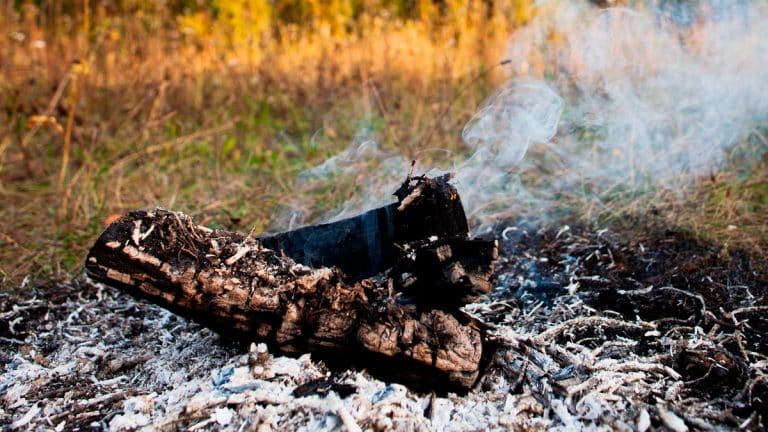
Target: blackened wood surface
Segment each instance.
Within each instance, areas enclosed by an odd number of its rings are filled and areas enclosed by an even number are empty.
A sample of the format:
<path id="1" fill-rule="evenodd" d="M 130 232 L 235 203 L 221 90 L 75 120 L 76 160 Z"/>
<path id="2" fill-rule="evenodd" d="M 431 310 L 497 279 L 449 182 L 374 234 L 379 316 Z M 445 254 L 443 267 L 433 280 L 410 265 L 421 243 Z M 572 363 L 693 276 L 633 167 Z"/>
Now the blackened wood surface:
<path id="1" fill-rule="evenodd" d="M 357 216 L 331 223 L 309 226 L 295 230 L 259 238 L 263 245 L 274 250 L 281 251 L 297 262 L 313 267 L 339 267 L 349 276 L 360 278 L 370 277 L 393 266 L 402 255 L 401 245 L 433 236 L 468 237 L 468 227 L 465 213 L 456 189 L 447 182 L 451 177 L 447 175 L 433 179 L 422 177 L 408 179 L 395 194 L 398 199 L 397 203 L 374 209 Z"/>
<path id="2" fill-rule="evenodd" d="M 393 279 L 396 291 L 402 292 L 404 296 L 411 297 L 411 302 L 427 307 L 453 309 L 474 301 L 480 296 L 489 293 L 492 288 L 490 281 L 493 271 L 493 264 L 498 257 L 498 242 L 458 237 L 444 237 L 432 240 L 424 240 L 407 244 L 404 248 L 405 254 L 388 273 Z"/>
<path id="3" fill-rule="evenodd" d="M 87 258 L 86 270 L 93 279 L 121 288 L 230 336 L 268 342 L 286 352 L 315 352 L 337 358 L 361 359 L 365 366 L 417 388 L 448 389 L 466 389 L 474 383 L 479 373 L 484 338 L 481 330 L 459 312 L 434 309 L 397 301 L 391 287 L 378 285 L 369 280 L 353 283 L 345 282 L 340 271 L 326 268 L 313 269 L 299 264 L 264 246 L 261 241 L 240 234 L 198 226 L 186 215 L 159 209 L 131 213 L 110 225 L 92 248 Z"/>

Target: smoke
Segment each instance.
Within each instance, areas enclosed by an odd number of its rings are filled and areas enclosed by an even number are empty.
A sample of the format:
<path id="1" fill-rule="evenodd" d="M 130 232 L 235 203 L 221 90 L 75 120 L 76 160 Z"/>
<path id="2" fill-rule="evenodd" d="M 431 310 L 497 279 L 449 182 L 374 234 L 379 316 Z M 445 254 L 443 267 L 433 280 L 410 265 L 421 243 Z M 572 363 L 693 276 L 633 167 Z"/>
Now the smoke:
<path id="1" fill-rule="evenodd" d="M 520 164 L 532 144 L 549 142 L 557 132 L 560 118 L 564 108 L 564 100 L 543 81 L 523 78 L 512 81 L 487 100 L 483 106 L 463 129 L 462 138 L 472 152 L 472 156 L 466 161 L 455 166 L 457 187 L 464 201 L 465 209 L 469 217 L 481 221 L 498 214 L 509 214 L 512 202 L 530 201 L 531 197 L 521 184 L 518 172 Z"/>
<path id="2" fill-rule="evenodd" d="M 588 190 L 596 200 L 618 190 L 640 193 L 663 188 L 680 191 L 696 177 L 711 173 L 726 162 L 729 149 L 744 139 L 768 117 L 768 63 L 764 54 L 768 51 L 766 5 L 741 2 L 693 2 L 666 1 L 636 9 L 616 8 L 599 11 L 579 3 L 552 2 L 538 20 L 514 36 L 511 46 L 512 63 L 524 74 L 550 74 L 549 81 L 566 102 L 555 144 L 547 144 L 545 149 L 558 157 L 557 174 L 544 192 Z"/>
<path id="3" fill-rule="evenodd" d="M 369 209 L 385 205 L 394 201 L 393 193 L 404 179 L 408 164 L 407 158 L 381 149 L 368 130 L 363 128 L 356 134 L 355 138 L 346 150 L 327 159 L 322 163 L 300 173 L 296 181 L 295 187 L 298 192 L 291 195 L 292 201 L 283 203 L 282 208 L 275 214 L 269 231 L 280 231 L 291 230 L 310 223 L 319 223 L 330 222 L 353 216 Z M 344 202 L 334 205 L 334 201 L 344 197 Z"/>
<path id="4" fill-rule="evenodd" d="M 627 8 L 599 9 L 584 2 L 560 1 L 541 2 L 536 19 L 513 35 L 509 51 L 512 79 L 485 102 L 463 130 L 462 137 L 469 157 L 464 160 L 446 159 L 441 166 L 457 173 L 456 181 L 468 214 L 477 228 L 500 217 L 524 213 L 542 217 L 561 205 L 564 196 L 604 203 L 616 194 L 642 195 L 665 189 L 681 194 L 698 177 L 712 173 L 729 161 L 729 152 L 768 119 L 768 15 L 764 2 L 664 1 Z M 359 160 L 365 160 L 365 173 L 384 181 L 368 181 L 377 186 L 330 217 L 346 216 L 389 201 L 389 192 L 403 178 L 408 162 L 400 156 L 384 152 L 369 140 L 354 143 L 348 150 L 304 174 L 303 181 L 329 176 L 332 172 L 360 173 Z"/>

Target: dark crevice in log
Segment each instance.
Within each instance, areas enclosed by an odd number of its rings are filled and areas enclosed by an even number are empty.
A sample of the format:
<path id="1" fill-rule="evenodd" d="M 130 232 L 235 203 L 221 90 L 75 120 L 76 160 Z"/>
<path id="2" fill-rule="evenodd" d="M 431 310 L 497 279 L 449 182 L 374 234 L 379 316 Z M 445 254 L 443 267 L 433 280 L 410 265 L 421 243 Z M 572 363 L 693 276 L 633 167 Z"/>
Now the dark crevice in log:
<path id="1" fill-rule="evenodd" d="M 396 290 L 403 293 L 403 301 L 417 304 L 423 307 L 440 308 L 451 310 L 474 301 L 479 297 L 490 292 L 492 288 L 490 281 L 493 269 L 492 264 L 498 257 L 498 249 L 496 241 L 475 240 L 462 237 L 446 237 L 435 240 L 418 241 L 404 246 L 405 254 L 389 272 Z"/>
<path id="2" fill-rule="evenodd" d="M 121 288 L 230 337 L 246 341 L 264 341 L 286 353 L 314 352 L 331 364 L 354 364 L 422 390 L 460 390 L 470 388 L 478 377 L 485 351 L 483 329 L 457 308 L 475 295 L 488 292 L 491 262 L 496 257 L 496 243 L 468 239 L 463 211 L 457 195 L 446 179 L 422 179 L 403 185 L 409 193 L 399 195 L 398 207 L 389 209 L 402 217 L 410 208 L 412 220 L 400 219 L 390 243 L 376 246 L 395 266 L 388 276 L 381 275 L 373 279 L 354 280 L 335 267 L 311 268 L 293 261 L 285 250 L 276 251 L 265 246 L 267 242 L 241 234 L 197 226 L 187 215 L 160 209 L 130 213 L 108 227 L 90 251 L 85 266 L 91 278 Z M 395 240 L 417 235 L 414 230 L 422 225 L 427 217 L 433 229 L 427 233 L 435 238 L 399 243 Z M 455 211 L 442 226 L 437 223 L 441 211 Z M 300 243 L 302 235 L 285 233 L 283 238 Z M 326 244 L 331 250 L 339 244 L 333 242 Z M 359 222 L 342 222 L 346 228 Z M 359 259 L 373 265 L 377 260 Z M 463 223 L 454 219 L 460 213 Z M 405 287 L 405 278 L 413 282 Z M 337 230 L 337 225 L 325 229 Z"/>

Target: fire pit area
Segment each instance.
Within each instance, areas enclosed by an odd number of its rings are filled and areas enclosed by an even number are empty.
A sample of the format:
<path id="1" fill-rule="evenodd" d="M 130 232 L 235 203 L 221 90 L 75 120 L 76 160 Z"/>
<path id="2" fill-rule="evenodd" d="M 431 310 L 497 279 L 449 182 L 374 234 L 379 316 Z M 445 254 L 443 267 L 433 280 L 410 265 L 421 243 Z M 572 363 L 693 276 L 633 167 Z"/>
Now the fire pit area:
<path id="1" fill-rule="evenodd" d="M 0 292 L 0 430 L 449 431 L 456 430 L 653 431 L 766 430 L 768 406 L 768 72 L 768 2 L 645 1 L 349 2 L 252 2 L 131 2 L 110 12 L 112 2 L 82 2 L 83 10 L 53 2 L 7 2 L 15 17 L 0 17 L 7 37 L 0 49 L 11 56 L 0 68 L 14 79 L 0 90 L 8 101 L 0 115 L 8 125 L 0 135 L 1 244 Z M 239 31 L 229 19 L 240 16 L 250 23 Z"/>
<path id="2" fill-rule="evenodd" d="M 380 311 L 378 331 L 385 331 L 385 320 L 438 310 L 482 336 L 483 350 L 476 377 L 451 381 L 436 362 L 404 362 L 404 356 L 360 356 L 362 343 L 340 338 L 332 345 L 308 336 L 298 346 L 276 340 L 240 337 L 242 328 L 217 334 L 169 311 L 85 278 L 66 284 L 36 288 L 0 297 L 2 360 L 8 367 L 0 382 L 3 395 L 2 419 L 14 428 L 87 429 L 94 428 L 131 429 L 148 425 L 165 429 L 197 429 L 440 430 L 517 429 L 707 430 L 721 428 L 764 429 L 768 390 L 768 314 L 768 273 L 764 257 L 707 243 L 653 224 L 635 229 L 595 230 L 576 225 L 510 223 L 500 224 L 483 236 L 498 239 L 498 259 L 494 261 L 489 293 L 454 309 L 441 301 L 431 306 L 401 294 L 389 307 L 404 308 L 405 312 Z M 433 319 L 435 340 L 425 345 L 434 348 L 453 337 Z M 339 275 L 335 287 L 351 282 Z M 358 350 L 351 364 L 345 352 Z M 362 288 L 372 303 L 373 288 Z M 460 365 L 460 357 L 446 356 Z M 385 279 L 374 275 L 371 284 Z"/>

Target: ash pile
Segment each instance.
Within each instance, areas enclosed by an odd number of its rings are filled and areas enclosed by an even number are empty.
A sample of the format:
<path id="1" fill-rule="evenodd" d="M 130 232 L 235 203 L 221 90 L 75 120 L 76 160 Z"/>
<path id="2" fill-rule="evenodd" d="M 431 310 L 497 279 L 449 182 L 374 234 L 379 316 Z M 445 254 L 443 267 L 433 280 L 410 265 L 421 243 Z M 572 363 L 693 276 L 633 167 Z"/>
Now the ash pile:
<path id="1" fill-rule="evenodd" d="M 768 393 L 768 274 L 764 258 L 705 244 L 681 234 L 653 228 L 622 232 L 563 226 L 500 225 L 488 235 L 494 240 L 469 239 L 464 217 L 443 219 L 403 218 L 402 211 L 437 204 L 438 216 L 457 214 L 461 201 L 436 201 L 433 197 L 454 197 L 445 180 L 409 179 L 393 207 L 360 219 L 344 235 L 318 236 L 313 232 L 259 238 L 198 227 L 186 216 L 163 210 L 131 213 L 107 230 L 91 252 L 87 264 L 90 278 L 0 296 L 0 357 L 5 366 L 0 381 L 0 423 L 11 429 L 37 430 L 134 429 L 245 430 L 465 430 L 469 429 L 654 430 L 765 429 Z M 329 244 L 353 246 L 363 241 L 367 250 L 341 250 L 329 269 L 328 255 L 314 253 Z M 418 240 L 406 234 L 445 227 L 449 229 Z"/>

